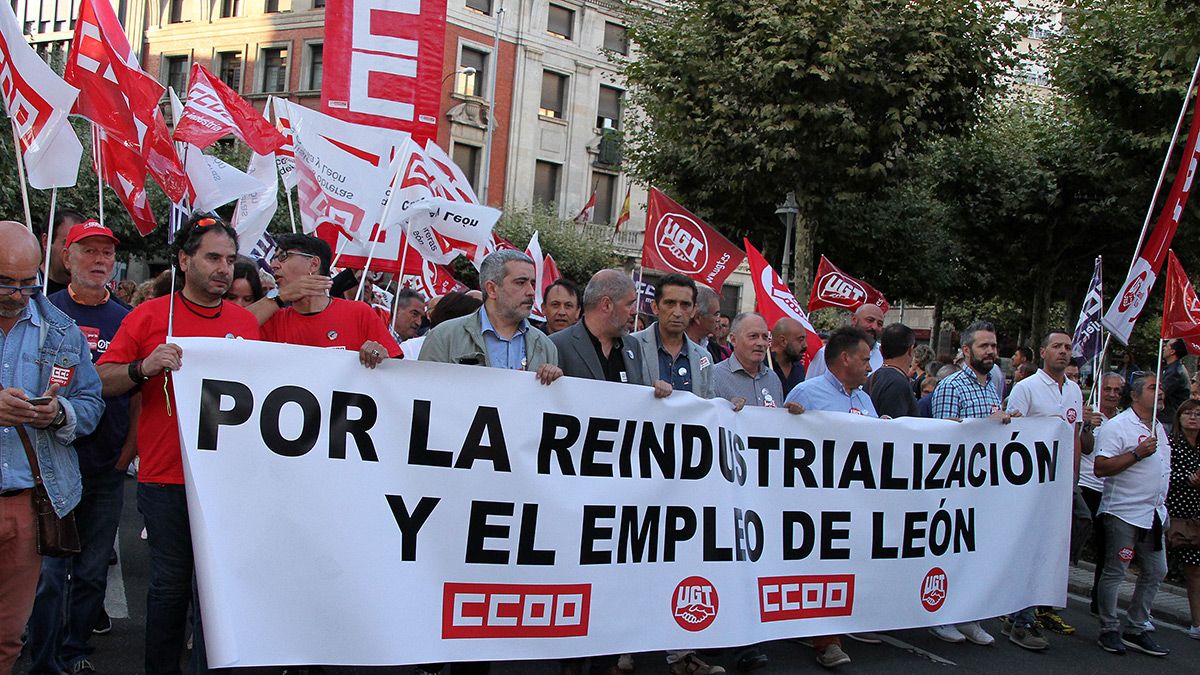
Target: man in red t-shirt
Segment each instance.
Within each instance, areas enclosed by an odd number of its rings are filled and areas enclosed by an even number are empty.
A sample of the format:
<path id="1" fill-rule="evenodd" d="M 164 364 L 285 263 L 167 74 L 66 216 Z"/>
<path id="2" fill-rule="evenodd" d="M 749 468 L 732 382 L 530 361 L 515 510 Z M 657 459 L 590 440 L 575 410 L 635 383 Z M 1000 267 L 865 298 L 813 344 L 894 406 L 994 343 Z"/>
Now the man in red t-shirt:
<path id="1" fill-rule="evenodd" d="M 275 313 L 261 327 L 261 338 L 272 342 L 358 351 L 361 364 L 372 369 L 386 357 L 401 357 L 401 349 L 384 322 L 371 306 L 366 303 L 330 297 L 326 291 L 304 294 L 290 306 Z M 270 264 L 280 293 L 286 293 L 293 282 L 315 275 L 329 276 L 332 254 L 329 244 L 316 236 L 294 233 L 276 237 L 276 252 Z"/>
<path id="2" fill-rule="evenodd" d="M 140 459 L 137 502 L 146 524 L 151 566 L 147 605 L 145 648 L 145 672 L 149 675 L 180 672 L 189 602 L 193 602 L 193 555 L 174 397 L 168 390 L 168 372 L 180 369 L 184 355 L 178 345 L 166 343 L 168 336 L 259 339 L 257 319 L 242 307 L 222 299 L 230 287 L 238 249 L 236 232 L 223 220 L 197 215 L 179 230 L 172 245 L 173 261 L 183 281 L 182 291 L 151 300 L 136 307 L 125 319 L 97 366 L 106 397 L 117 396 L 141 385 L 142 402 L 136 437 Z M 208 671 L 198 602 L 193 611 L 194 644 L 191 673 Z M 237 352 L 236 343 L 230 343 L 230 352 Z M 173 309 L 173 325 L 167 326 Z"/>

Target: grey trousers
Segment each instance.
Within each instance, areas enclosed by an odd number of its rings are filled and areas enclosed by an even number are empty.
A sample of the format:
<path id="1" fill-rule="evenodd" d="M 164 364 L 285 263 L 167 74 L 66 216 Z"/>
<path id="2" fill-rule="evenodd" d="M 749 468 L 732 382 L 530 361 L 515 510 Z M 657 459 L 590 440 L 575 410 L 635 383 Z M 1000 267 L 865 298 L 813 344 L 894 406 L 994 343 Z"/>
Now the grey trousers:
<path id="1" fill-rule="evenodd" d="M 1167 571 L 1166 551 L 1161 533 L 1157 543 L 1148 531 L 1140 529 L 1110 514 L 1104 514 L 1100 517 L 1106 533 L 1106 548 L 1104 558 L 1104 567 L 1097 595 L 1101 632 L 1121 631 L 1121 623 L 1117 614 L 1119 584 L 1123 581 L 1130 562 L 1135 557 L 1138 561 L 1140 570 L 1133 594 L 1126 612 L 1124 632 L 1137 635 L 1143 632 L 1145 623 L 1148 619 L 1154 599 Z"/>

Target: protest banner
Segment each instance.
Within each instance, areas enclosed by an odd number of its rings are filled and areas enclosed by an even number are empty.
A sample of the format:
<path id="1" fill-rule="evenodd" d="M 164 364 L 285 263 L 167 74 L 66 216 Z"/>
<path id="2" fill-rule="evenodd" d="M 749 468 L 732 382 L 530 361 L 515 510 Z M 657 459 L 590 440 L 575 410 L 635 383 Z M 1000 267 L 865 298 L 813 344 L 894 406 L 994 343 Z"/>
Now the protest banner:
<path id="1" fill-rule="evenodd" d="M 208 338 L 183 338 L 184 367 L 173 374 L 208 659 L 211 667 L 305 664 L 385 665 L 445 661 L 547 658 L 752 644 L 773 639 L 946 624 L 1001 615 L 1029 606 L 1065 604 L 1073 473 L 1071 428 L 1059 419 L 979 420 L 876 419 L 751 407 L 735 414 L 727 401 L 706 401 L 683 391 L 655 400 L 652 389 L 566 377 L 544 387 L 531 372 L 394 360 L 368 371 L 347 351 Z"/>

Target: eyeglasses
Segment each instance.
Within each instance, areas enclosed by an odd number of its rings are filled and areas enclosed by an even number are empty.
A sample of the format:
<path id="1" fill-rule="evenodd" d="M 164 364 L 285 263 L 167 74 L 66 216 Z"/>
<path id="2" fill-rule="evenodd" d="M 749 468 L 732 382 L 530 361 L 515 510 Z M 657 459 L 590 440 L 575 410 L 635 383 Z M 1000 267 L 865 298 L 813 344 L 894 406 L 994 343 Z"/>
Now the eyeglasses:
<path id="1" fill-rule="evenodd" d="M 317 258 L 317 255 L 302 252 L 293 250 L 287 251 L 280 251 L 272 256 L 272 261 L 284 262 L 289 258 L 293 256 L 301 256 L 309 258 Z"/>
<path id="2" fill-rule="evenodd" d="M 42 289 L 42 285 L 24 286 L 19 286 L 0 284 L 0 295 L 12 295 L 18 293 L 25 297 L 31 297 L 38 294 Z"/>

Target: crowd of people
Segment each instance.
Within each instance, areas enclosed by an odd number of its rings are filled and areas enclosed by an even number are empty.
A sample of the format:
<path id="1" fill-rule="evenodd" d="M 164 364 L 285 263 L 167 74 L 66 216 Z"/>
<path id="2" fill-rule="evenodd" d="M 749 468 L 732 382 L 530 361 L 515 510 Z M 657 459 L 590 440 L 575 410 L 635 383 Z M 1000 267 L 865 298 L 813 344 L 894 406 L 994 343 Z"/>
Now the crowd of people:
<path id="1" fill-rule="evenodd" d="M 168 378 L 187 358 L 166 336 L 250 339 L 354 351 L 366 369 L 396 358 L 529 371 L 548 386 L 564 376 L 651 387 L 659 399 L 684 391 L 706 399 L 724 399 L 736 411 L 748 406 L 782 408 L 793 414 L 821 410 L 875 417 L 989 418 L 1003 424 L 1020 417 L 1057 417 L 1073 427 L 1078 483 L 1070 532 L 1073 560 L 1089 545 L 1098 561 L 1092 598 L 1104 651 L 1168 655 L 1153 637 L 1150 607 L 1167 571 L 1166 539 L 1177 534 L 1172 522 L 1200 521 L 1200 391 L 1181 363 L 1187 347 L 1172 343 L 1161 379 L 1126 362 L 1100 376 L 1096 406 L 1085 404 L 1068 332 L 1050 330 L 1034 350 L 1022 346 L 1012 356 L 1012 383 L 1000 363 L 996 329 L 981 320 L 962 329 L 957 354 L 941 363 L 904 323 L 887 324 L 880 308 L 864 304 L 808 359 L 805 325 L 786 317 L 771 324 L 754 312 L 723 316 L 718 293 L 679 274 L 666 274 L 654 282 L 653 323 L 639 326 L 637 287 L 622 269 L 602 269 L 580 287 L 562 279 L 545 290 L 540 325 L 530 322 L 536 295 L 535 263 L 521 251 L 506 249 L 489 254 L 479 266 L 479 290 L 428 298 L 402 287 L 385 307 L 358 300 L 361 279 L 348 269 L 333 275 L 330 245 L 308 234 L 281 235 L 267 273 L 254 261 L 238 257 L 237 232 L 219 217 L 195 216 L 176 233 L 169 256 L 173 269 L 144 284 L 110 283 L 120 242 L 111 230 L 75 211 L 59 211 L 52 240 L 40 242 L 23 224 L 0 221 L 0 459 L 0 675 L 8 675 L 24 650 L 33 674 L 93 672 L 91 637 L 108 623 L 102 606 L 128 469 L 136 461 L 137 507 L 145 522 L 150 568 L 144 636 L 146 674 L 180 673 L 191 626 L 190 672 L 207 671 L 180 447 Z M 1039 651 L 1052 645 L 1046 634 L 1075 632 L 1053 607 L 1031 607 L 1000 618 L 1001 634 L 1020 648 Z M 73 515 L 80 535 L 79 552 L 70 557 L 41 557 L 33 507 L 37 490 L 44 490 L 56 516 Z M 1185 573 L 1192 613 L 1189 636 L 1200 640 L 1200 548 L 1185 543 L 1173 549 Z M 930 629 L 937 638 L 952 643 L 994 644 L 995 639 L 980 620 Z M 725 673 L 692 650 L 667 651 L 662 668 L 673 674 Z M 817 662 L 830 669 L 851 662 L 841 635 L 813 638 Z M 1138 562 L 1138 586 L 1121 618 L 1116 590 L 1132 560 Z M 767 656 L 750 644 L 734 653 L 730 665 L 746 672 L 767 665 Z M 453 664 L 454 673 L 487 673 L 486 662 Z M 633 670 L 633 657 L 612 655 L 613 671 Z M 581 660 L 563 660 L 563 673 L 581 673 Z M 417 666 L 421 673 L 441 672 L 443 665 Z M 42 270 L 42 246 L 49 247 L 48 265 Z M 877 634 L 847 636 L 872 643 Z"/>

